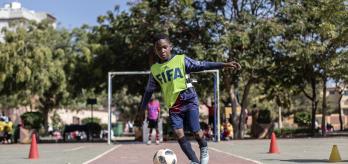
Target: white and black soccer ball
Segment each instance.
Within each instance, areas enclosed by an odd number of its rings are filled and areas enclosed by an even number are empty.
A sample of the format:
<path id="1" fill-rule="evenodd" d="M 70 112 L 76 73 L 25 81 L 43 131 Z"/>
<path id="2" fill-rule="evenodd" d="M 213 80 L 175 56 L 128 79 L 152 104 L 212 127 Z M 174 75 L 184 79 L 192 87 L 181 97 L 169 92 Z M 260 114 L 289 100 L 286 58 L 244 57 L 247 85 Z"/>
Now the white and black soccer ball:
<path id="1" fill-rule="evenodd" d="M 175 154 L 172 150 L 168 149 L 161 149 L 159 150 L 155 153 L 155 154 L 153 158 L 153 163 L 156 164 L 177 164 L 177 158 Z"/>

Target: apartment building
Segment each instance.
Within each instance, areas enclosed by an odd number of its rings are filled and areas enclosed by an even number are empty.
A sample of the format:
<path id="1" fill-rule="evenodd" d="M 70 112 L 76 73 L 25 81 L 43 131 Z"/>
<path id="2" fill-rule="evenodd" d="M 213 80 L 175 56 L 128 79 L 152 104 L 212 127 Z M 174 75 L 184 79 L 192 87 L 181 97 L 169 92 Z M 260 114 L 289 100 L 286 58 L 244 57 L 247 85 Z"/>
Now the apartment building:
<path id="1" fill-rule="evenodd" d="M 1 8 L 0 9 L 0 30 L 4 29 L 2 28 L 8 28 L 6 29 L 12 30 L 16 28 L 15 26 L 11 26 L 11 23 L 17 21 L 22 21 L 22 22 L 21 26 L 25 26 L 25 22 L 28 21 L 32 21 L 41 22 L 41 21 L 46 19 L 50 20 L 54 23 L 52 24 L 55 29 L 56 25 L 56 18 L 50 14 L 48 13 L 42 12 L 38 12 L 24 8 L 22 7 L 21 3 L 17 2 L 12 2 L 7 4 L 6 4 Z M 1 31 L 0 34 L 0 41 L 3 42 L 4 40 L 4 35 Z"/>
<path id="2" fill-rule="evenodd" d="M 327 91 L 326 95 L 329 108 L 336 110 L 338 109 L 338 105 L 339 103 L 341 107 L 344 114 L 347 115 L 348 115 L 348 89 L 343 90 L 343 92 L 342 93 L 338 92 L 337 88 L 335 87 L 329 87 L 331 88 L 327 88 Z M 339 100 L 341 96 L 342 96 L 341 100 Z"/>

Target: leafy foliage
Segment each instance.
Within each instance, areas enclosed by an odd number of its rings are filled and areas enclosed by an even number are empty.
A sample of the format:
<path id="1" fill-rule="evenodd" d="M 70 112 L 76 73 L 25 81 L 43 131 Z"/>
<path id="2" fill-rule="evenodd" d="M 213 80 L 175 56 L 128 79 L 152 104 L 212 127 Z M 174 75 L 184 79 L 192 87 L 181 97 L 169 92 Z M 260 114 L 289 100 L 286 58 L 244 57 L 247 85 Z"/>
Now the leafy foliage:
<path id="1" fill-rule="evenodd" d="M 259 110 L 259 114 L 257 120 L 258 123 L 268 124 L 272 122 L 272 118 L 270 110 L 265 109 L 263 110 Z"/>
<path id="2" fill-rule="evenodd" d="M 303 127 L 308 127 L 311 123 L 311 114 L 309 112 L 305 112 L 305 111 L 303 112 L 297 112 L 295 115 L 294 119 L 295 123 L 296 123 L 300 126 Z"/>
<path id="3" fill-rule="evenodd" d="M 92 117 L 94 118 L 90 117 L 88 117 L 83 119 L 82 118 L 81 123 L 84 124 L 93 123 L 100 124 L 101 120 L 100 118 Z"/>
<path id="4" fill-rule="evenodd" d="M 29 129 L 34 129 L 38 130 L 42 127 L 43 123 L 43 117 L 42 113 L 38 112 L 28 112 L 24 113 L 20 116 L 23 124 L 24 126 L 24 128 Z"/>
<path id="5" fill-rule="evenodd" d="M 283 128 L 281 129 L 275 129 L 274 131 L 277 137 L 291 138 L 296 137 L 307 137 L 311 136 L 313 132 L 312 129 L 308 128 Z"/>
<path id="6" fill-rule="evenodd" d="M 63 130 L 64 127 L 63 122 L 61 118 L 57 113 L 57 111 L 54 111 L 52 117 L 51 115 L 52 126 L 54 130 Z"/>

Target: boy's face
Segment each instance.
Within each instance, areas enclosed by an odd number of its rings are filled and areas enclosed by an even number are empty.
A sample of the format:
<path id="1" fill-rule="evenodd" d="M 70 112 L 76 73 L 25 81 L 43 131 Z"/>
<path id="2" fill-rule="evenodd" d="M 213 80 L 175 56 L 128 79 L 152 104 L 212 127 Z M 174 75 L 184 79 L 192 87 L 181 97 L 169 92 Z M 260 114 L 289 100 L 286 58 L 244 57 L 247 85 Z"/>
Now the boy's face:
<path id="1" fill-rule="evenodd" d="M 161 39 L 155 43 L 155 52 L 158 57 L 162 60 L 169 60 L 171 57 L 171 49 L 172 51 L 171 43 L 167 40 L 165 39 Z"/>

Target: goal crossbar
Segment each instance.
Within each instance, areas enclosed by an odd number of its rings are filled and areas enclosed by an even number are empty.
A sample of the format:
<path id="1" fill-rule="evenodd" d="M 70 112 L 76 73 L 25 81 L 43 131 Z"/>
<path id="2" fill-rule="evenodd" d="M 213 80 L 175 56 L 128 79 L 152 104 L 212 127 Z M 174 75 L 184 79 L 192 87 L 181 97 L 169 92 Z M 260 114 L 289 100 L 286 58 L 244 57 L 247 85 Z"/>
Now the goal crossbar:
<path id="1" fill-rule="evenodd" d="M 206 71 L 194 72 L 195 73 L 213 73 L 214 75 L 214 140 L 217 142 L 221 141 L 219 136 L 220 132 L 219 124 L 220 126 L 220 104 L 218 100 L 220 100 L 219 91 L 219 80 L 220 82 L 219 74 L 219 70 L 204 70 Z M 110 146 L 111 142 L 111 121 L 112 123 L 111 117 L 111 113 L 112 93 L 112 79 L 114 76 L 121 75 L 143 75 L 150 74 L 150 71 L 122 71 L 118 72 L 108 72 L 108 143 Z"/>

